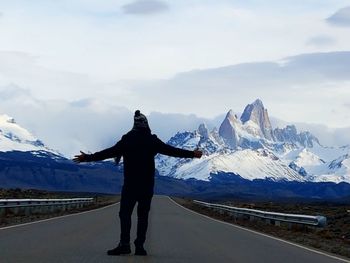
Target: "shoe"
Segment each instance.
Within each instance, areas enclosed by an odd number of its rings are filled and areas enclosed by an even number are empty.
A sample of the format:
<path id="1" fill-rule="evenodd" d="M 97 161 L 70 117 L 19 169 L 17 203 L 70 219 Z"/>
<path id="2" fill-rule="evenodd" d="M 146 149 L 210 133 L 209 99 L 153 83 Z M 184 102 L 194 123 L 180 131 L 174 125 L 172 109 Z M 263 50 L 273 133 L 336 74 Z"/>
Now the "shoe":
<path id="1" fill-rule="evenodd" d="M 130 254 L 131 252 L 130 245 L 124 245 L 120 244 L 115 248 L 107 251 L 108 256 L 109 255 L 123 255 Z"/>
<path id="2" fill-rule="evenodd" d="M 136 246 L 135 249 L 135 255 L 145 256 L 147 255 L 147 251 L 145 250 L 143 246 Z"/>

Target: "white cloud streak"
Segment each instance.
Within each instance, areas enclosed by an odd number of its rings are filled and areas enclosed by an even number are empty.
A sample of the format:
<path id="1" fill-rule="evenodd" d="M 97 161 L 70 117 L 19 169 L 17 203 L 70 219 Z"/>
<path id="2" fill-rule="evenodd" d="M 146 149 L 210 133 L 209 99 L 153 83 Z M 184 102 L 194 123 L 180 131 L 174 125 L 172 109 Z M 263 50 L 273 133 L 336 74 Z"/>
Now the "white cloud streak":
<path id="1" fill-rule="evenodd" d="M 330 36 L 324 35 L 320 35 L 312 37 L 307 41 L 306 45 L 307 44 L 308 45 L 320 47 L 329 47 L 335 44 L 336 44 L 336 40 Z"/>
<path id="2" fill-rule="evenodd" d="M 348 71 L 350 59 L 350 52 L 332 52 L 328 53 L 318 53 L 301 55 L 284 59 L 280 62 L 268 62 L 240 64 L 224 67 L 182 73 L 171 79 L 136 86 L 133 93 L 137 101 L 143 99 L 143 104 L 147 109 L 155 105 L 163 111 L 182 112 L 180 113 L 193 112 L 194 108 L 201 116 L 211 116 L 224 112 L 229 108 L 239 111 L 249 102 L 254 101 L 257 97 L 261 98 L 272 111 L 277 113 L 279 118 L 292 122 L 299 121 L 314 123 L 323 123 L 332 127 L 350 126 L 346 111 L 342 110 L 343 103 L 350 100 L 350 92 L 349 88 L 350 78 Z M 335 107 L 341 111 L 335 116 L 332 111 Z"/>
<path id="3" fill-rule="evenodd" d="M 169 7 L 166 2 L 155 0 L 138 0 L 131 3 L 122 6 L 122 10 L 127 14 L 136 15 L 151 15 L 161 13 L 166 11 L 170 8 Z"/>
<path id="4" fill-rule="evenodd" d="M 11 50 L 24 52 L 39 57 L 38 63 L 46 68 L 97 76 L 106 80 L 166 78 L 179 72 L 200 68 L 214 67 L 245 62 L 273 60 L 293 54 L 321 51 L 344 50 L 350 45 L 350 36 L 324 23 L 324 18 L 330 15 L 329 6 L 334 5 L 338 6 L 342 1 L 327 1 L 311 9 L 312 1 L 293 5 L 298 9 L 287 13 L 288 3 L 279 4 L 274 1 L 267 2 L 262 5 L 256 1 L 250 4 L 239 0 L 234 4 L 230 1 L 219 0 L 214 2 L 208 1 L 192 2 L 181 0 L 173 2 L 166 15 L 156 16 L 132 16 L 122 13 L 122 7 L 130 3 L 130 1 L 84 1 L 80 0 L 64 1 L 27 1 L 13 0 L 3 5 L 2 10 L 6 15 L 2 18 L 0 29 L 0 50 Z M 311 37 L 320 34 L 333 36 L 337 42 L 333 46 L 323 47 L 311 45 L 305 45 L 305 41 Z"/>

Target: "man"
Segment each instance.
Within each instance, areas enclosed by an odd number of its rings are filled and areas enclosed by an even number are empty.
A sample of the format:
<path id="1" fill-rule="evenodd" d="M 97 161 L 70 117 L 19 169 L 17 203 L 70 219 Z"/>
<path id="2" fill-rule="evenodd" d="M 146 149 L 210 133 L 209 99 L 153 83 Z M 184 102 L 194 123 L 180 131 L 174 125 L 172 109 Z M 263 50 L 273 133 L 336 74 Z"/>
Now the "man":
<path id="1" fill-rule="evenodd" d="M 109 255 L 131 254 L 130 243 L 131 215 L 136 203 L 138 203 L 137 212 L 138 217 L 137 228 L 137 237 L 134 242 L 135 246 L 135 255 L 148 255 L 143 246 L 146 238 L 146 234 L 148 223 L 148 215 L 153 194 L 155 166 L 154 157 L 158 153 L 176 157 L 189 158 L 201 158 L 202 152 L 197 150 L 191 151 L 176 148 L 166 144 L 152 134 L 148 124 L 147 118 L 137 110 L 134 116 L 134 124 L 132 130 L 122 136 L 122 139 L 114 146 L 93 154 L 86 154 L 82 152 L 73 159 L 76 163 L 84 162 L 99 161 L 110 158 L 115 158 L 118 162 L 122 155 L 124 163 L 124 184 L 122 190 L 119 215 L 120 219 L 121 232 L 119 245 L 115 248 L 106 252 Z"/>

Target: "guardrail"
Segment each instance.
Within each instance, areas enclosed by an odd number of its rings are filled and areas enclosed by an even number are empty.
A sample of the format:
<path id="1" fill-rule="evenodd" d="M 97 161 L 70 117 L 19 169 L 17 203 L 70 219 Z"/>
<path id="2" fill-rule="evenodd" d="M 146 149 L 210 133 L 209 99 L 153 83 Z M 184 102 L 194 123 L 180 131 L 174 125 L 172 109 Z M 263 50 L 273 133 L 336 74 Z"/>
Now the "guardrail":
<path id="1" fill-rule="evenodd" d="M 63 211 L 76 208 L 80 208 L 93 202 L 93 198 L 74 198 L 70 199 L 0 199 L 0 217 L 9 213 L 16 215 L 22 214 L 27 215 L 35 213 L 47 213 L 59 211 Z"/>
<path id="2" fill-rule="evenodd" d="M 240 217 L 238 216 L 241 215 L 249 216 L 252 221 L 254 217 L 268 220 L 270 224 L 271 223 L 278 225 L 282 222 L 286 222 L 292 224 L 299 224 L 309 226 L 324 227 L 327 223 L 326 217 L 322 216 L 314 216 L 295 214 L 280 213 L 272 212 L 268 212 L 260 210 L 251 209 L 245 208 L 241 208 L 229 206 L 218 204 L 208 203 L 200 201 L 194 200 L 193 202 L 197 204 L 217 210 L 221 212 L 227 212 L 231 214 L 236 217 Z"/>

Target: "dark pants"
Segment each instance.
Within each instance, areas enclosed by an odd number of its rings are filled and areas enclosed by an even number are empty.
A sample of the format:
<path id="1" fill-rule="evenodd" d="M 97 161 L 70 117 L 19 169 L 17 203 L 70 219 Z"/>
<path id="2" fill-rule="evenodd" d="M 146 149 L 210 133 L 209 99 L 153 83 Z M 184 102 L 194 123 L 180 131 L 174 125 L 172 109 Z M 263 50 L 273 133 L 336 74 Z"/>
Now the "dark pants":
<path id="1" fill-rule="evenodd" d="M 137 224 L 137 237 L 135 241 L 135 246 L 142 246 L 145 242 L 148 223 L 148 216 L 150 208 L 152 196 L 154 194 L 147 193 L 143 193 L 132 191 L 128 191 L 123 189 L 121 198 L 120 207 L 120 211 L 119 213 L 121 230 L 120 241 L 121 244 L 129 244 L 130 242 L 131 217 L 136 202 L 138 203 L 137 210 L 137 215 L 138 219 Z"/>

